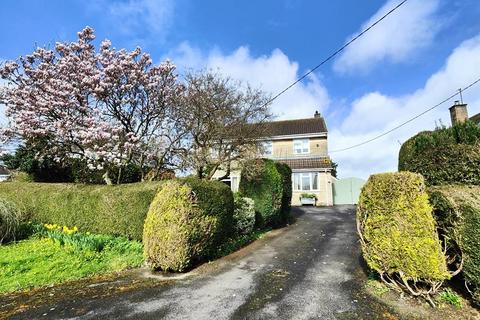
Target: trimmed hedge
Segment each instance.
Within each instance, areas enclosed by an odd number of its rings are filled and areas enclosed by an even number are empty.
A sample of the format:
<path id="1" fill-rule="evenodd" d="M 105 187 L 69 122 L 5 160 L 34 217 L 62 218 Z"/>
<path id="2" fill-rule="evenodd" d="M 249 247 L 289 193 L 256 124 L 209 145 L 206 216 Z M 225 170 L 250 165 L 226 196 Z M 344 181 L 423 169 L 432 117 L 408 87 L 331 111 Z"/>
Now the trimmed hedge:
<path id="1" fill-rule="evenodd" d="M 458 249 L 457 254 L 463 257 L 463 274 L 473 291 L 475 301 L 480 305 L 480 187 L 476 186 L 443 186 L 429 188 L 429 192 L 432 204 L 433 204 L 437 220 L 442 233 L 449 242 L 449 246 Z"/>
<path id="2" fill-rule="evenodd" d="M 290 214 L 291 207 L 292 191 L 292 170 L 288 165 L 284 163 L 276 162 L 277 169 L 282 176 L 283 184 L 282 200 L 281 211 L 282 214 L 280 223 L 284 223 L 288 221 Z"/>
<path id="3" fill-rule="evenodd" d="M 407 172 L 387 173 L 372 175 L 362 189 L 357 210 L 357 220 L 359 232 L 361 238 L 363 255 L 368 265 L 380 274 L 393 278 L 400 274 L 406 279 L 414 281 L 441 281 L 449 278 L 445 261 L 437 233 L 432 211 L 425 188 L 424 181 L 421 175 Z"/>
<path id="4" fill-rule="evenodd" d="M 461 184 L 480 185 L 480 128 L 469 121 L 463 124 L 458 124 L 450 128 L 443 128 L 428 132 L 421 132 L 405 142 L 400 149 L 399 158 L 399 171 L 407 171 L 419 173 L 423 175 L 428 185 Z"/>
<path id="5" fill-rule="evenodd" d="M 288 216 L 290 207 L 286 203 L 291 197 L 291 180 L 290 185 L 286 188 L 287 180 L 292 178 L 290 172 L 290 177 L 286 177 L 288 170 L 283 166 L 270 159 L 255 159 L 245 163 L 244 168 L 241 173 L 241 178 L 239 188 L 239 193 L 243 196 L 251 198 L 255 201 L 255 206 L 257 225 L 262 226 L 268 225 L 273 226 L 278 226 L 284 223 Z"/>
<path id="6" fill-rule="evenodd" d="M 76 226 L 83 232 L 88 232 L 126 237 L 131 239 L 142 240 L 143 224 L 150 205 L 161 183 L 159 182 L 138 183 L 113 186 L 45 183 L 7 182 L 0 184 L 0 197 L 14 203 L 23 214 L 26 219 L 41 223 L 51 223 L 70 226 Z"/>
<path id="7" fill-rule="evenodd" d="M 173 180 L 165 182 L 151 204 L 145 223 L 143 232 L 144 254 L 147 264 L 153 269 L 160 269 L 166 271 L 182 272 L 199 262 L 214 256 L 216 251 L 221 243 L 233 235 L 232 223 L 233 217 L 233 195 L 229 187 L 222 182 L 199 180 L 190 178 L 182 180 Z"/>

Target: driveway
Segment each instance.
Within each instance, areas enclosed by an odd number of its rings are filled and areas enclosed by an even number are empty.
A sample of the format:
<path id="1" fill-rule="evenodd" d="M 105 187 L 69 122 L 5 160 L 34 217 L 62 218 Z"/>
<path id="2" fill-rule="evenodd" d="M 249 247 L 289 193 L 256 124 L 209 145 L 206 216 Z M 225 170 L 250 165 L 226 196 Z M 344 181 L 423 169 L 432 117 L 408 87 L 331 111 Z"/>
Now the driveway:
<path id="1" fill-rule="evenodd" d="M 361 266 L 360 252 L 355 229 L 355 209 L 350 205 L 330 208 L 301 207 L 292 209 L 297 221 L 289 227 L 276 231 L 238 253 L 202 267 L 207 271 L 195 270 L 184 278 L 151 280 L 162 285 L 146 286 L 124 291 L 116 289 L 115 294 L 104 295 L 95 293 L 95 286 L 90 285 L 88 296 L 77 296 L 74 291 L 62 301 L 45 301 L 45 305 L 17 314 L 12 318 L 39 319 L 192 319 L 198 320 L 211 319 L 372 319 L 379 318 L 387 309 L 363 292 L 366 277 Z M 98 284 L 99 291 L 103 284 Z"/>

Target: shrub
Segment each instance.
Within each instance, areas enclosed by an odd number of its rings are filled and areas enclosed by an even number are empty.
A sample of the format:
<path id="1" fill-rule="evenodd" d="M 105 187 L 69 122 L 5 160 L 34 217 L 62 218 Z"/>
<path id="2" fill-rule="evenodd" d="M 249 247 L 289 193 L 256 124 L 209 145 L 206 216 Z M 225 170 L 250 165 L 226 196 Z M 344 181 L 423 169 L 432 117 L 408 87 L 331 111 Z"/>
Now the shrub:
<path id="1" fill-rule="evenodd" d="M 287 178 L 283 174 L 286 170 L 279 171 L 279 167 L 274 161 L 267 159 L 257 159 L 246 162 L 242 171 L 240 180 L 239 191 L 242 196 L 248 197 L 254 199 L 257 222 L 258 226 L 270 225 L 275 226 L 279 225 L 285 221 L 284 217 L 289 209 L 286 203 L 288 199 L 291 199 L 291 182 L 288 188 L 285 187 Z"/>
<path id="2" fill-rule="evenodd" d="M 467 122 L 463 124 L 458 124 L 450 128 L 441 128 L 431 132 L 421 132 L 404 143 L 400 149 L 399 158 L 399 171 L 409 171 L 422 174 L 429 185 L 455 184 L 467 184 L 480 185 L 480 128 L 471 122 Z"/>
<path id="3" fill-rule="evenodd" d="M 233 195 L 228 186 L 218 181 L 207 181 L 191 178 L 182 180 L 172 180 L 165 183 L 155 197 L 151 205 L 145 222 L 143 236 L 145 261 L 152 268 L 167 271 L 183 272 L 197 263 L 214 256 L 221 242 L 232 236 L 233 204 Z"/>
<path id="4" fill-rule="evenodd" d="M 233 215 L 235 230 L 237 234 L 243 235 L 250 234 L 254 230 L 255 224 L 255 204 L 253 199 L 245 197 L 241 197 L 237 192 L 234 197 L 234 215 Z"/>
<path id="5" fill-rule="evenodd" d="M 422 176 L 417 174 L 405 172 L 372 175 L 362 189 L 357 210 L 357 223 L 362 246 L 363 255 L 369 267 L 378 272 L 383 280 L 390 285 L 414 291 L 411 287 L 411 283 L 425 285 L 428 289 L 418 291 L 414 294 L 424 295 L 431 301 L 428 290 L 434 292 L 441 282 L 449 277 L 445 261 L 437 233 L 431 207 L 429 203 Z"/>
<path id="6" fill-rule="evenodd" d="M 33 183 L 7 182 L 0 184 L 0 196 L 15 204 L 21 212 L 25 215 L 25 219 L 40 223 L 53 223 L 63 225 L 77 226 L 81 230 L 85 232 L 123 236 L 131 239 L 142 240 L 143 224 L 151 202 L 155 195 L 161 183 L 138 183 L 112 186 L 45 183 Z"/>
<path id="7" fill-rule="evenodd" d="M 21 215 L 17 207 L 13 204 L 3 199 L 0 199 L 0 244 L 10 241 L 15 240 L 21 223 Z"/>
<path id="8" fill-rule="evenodd" d="M 441 233 L 449 243 L 448 246 L 456 251 L 450 253 L 458 255 L 459 259 L 451 259 L 457 262 L 463 258 L 463 276 L 473 291 L 473 295 L 476 302 L 480 304 L 480 201 L 480 186 L 442 186 L 440 187 L 430 187 L 429 192 Z"/>

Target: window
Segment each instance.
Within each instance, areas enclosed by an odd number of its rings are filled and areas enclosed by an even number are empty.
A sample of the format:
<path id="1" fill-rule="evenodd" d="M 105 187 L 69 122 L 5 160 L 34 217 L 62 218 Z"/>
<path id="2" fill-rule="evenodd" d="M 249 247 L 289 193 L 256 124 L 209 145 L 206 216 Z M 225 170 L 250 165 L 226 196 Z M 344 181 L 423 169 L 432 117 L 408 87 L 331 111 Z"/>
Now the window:
<path id="1" fill-rule="evenodd" d="M 231 188 L 232 192 L 238 192 L 239 185 L 239 181 L 238 177 L 231 177 Z"/>
<path id="2" fill-rule="evenodd" d="M 309 172 L 305 173 L 293 173 L 293 190 L 298 191 L 311 191 L 318 190 L 318 173 L 314 172 Z"/>
<path id="3" fill-rule="evenodd" d="M 294 154 L 307 154 L 310 152 L 309 139 L 297 139 L 299 140 L 294 140 Z"/>
<path id="4" fill-rule="evenodd" d="M 263 155 L 264 155 L 268 156 L 273 155 L 273 145 L 272 141 L 267 141 L 262 143 L 262 149 Z"/>

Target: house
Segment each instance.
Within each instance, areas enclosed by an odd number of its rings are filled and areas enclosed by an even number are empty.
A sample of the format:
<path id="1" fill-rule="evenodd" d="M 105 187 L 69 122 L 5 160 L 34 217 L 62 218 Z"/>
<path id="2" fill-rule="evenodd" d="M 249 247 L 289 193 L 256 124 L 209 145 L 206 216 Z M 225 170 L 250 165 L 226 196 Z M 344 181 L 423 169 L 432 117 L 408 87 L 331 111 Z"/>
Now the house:
<path id="1" fill-rule="evenodd" d="M 7 181 L 10 177 L 11 174 L 8 169 L 7 169 L 3 166 L 0 165 L 0 182 Z"/>
<path id="2" fill-rule="evenodd" d="M 333 205 L 332 182 L 334 179 L 331 174 L 332 168 L 332 163 L 328 155 L 328 133 L 325 121 L 317 110 L 312 118 L 280 121 L 276 121 L 268 123 L 268 127 L 269 137 L 262 138 L 263 148 L 263 154 L 259 155 L 264 158 L 268 158 L 288 164 L 292 170 L 292 205 L 301 205 L 300 196 L 306 193 L 315 195 L 316 199 L 316 205 Z M 228 180 L 233 192 L 237 192 L 240 180 L 240 170 L 232 170 Z M 219 171 L 216 176 L 220 177 L 224 173 Z"/>
<path id="3" fill-rule="evenodd" d="M 480 126 L 480 113 L 473 116 L 469 118 L 468 113 L 467 104 L 461 103 L 459 101 L 455 101 L 454 105 L 453 106 L 449 108 L 452 126 L 453 125 L 457 123 L 462 123 L 468 120 L 469 120 L 475 123 L 479 126 Z"/>

